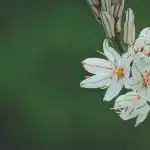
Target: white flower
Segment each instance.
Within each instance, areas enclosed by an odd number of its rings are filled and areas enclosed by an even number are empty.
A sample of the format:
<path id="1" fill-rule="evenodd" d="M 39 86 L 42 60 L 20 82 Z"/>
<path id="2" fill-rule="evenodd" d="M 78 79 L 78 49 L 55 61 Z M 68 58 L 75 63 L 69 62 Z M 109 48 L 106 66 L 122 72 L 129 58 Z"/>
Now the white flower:
<path id="1" fill-rule="evenodd" d="M 80 86 L 84 88 L 104 88 L 108 87 L 108 88 L 105 94 L 104 99 L 105 101 L 109 101 L 113 99 L 114 97 L 118 95 L 118 94 L 121 90 L 122 89 L 124 84 L 129 76 L 130 72 L 130 64 L 132 60 L 130 59 L 128 59 L 128 53 L 123 54 L 122 59 L 121 57 L 113 48 L 108 45 L 108 41 L 106 38 L 103 43 L 103 47 L 105 56 L 109 59 L 108 60 L 97 58 L 91 58 L 85 59 L 82 63 L 84 68 L 89 72 L 96 75 L 94 75 L 84 80 L 80 83 Z"/>
<path id="2" fill-rule="evenodd" d="M 150 62 L 150 56 L 149 58 L 150 54 L 150 27 L 146 27 L 148 28 L 143 29 L 140 33 L 138 38 L 136 40 L 134 46 L 136 52 L 138 52 L 138 53 L 141 57 L 143 59 L 147 61 L 148 62 Z"/>
<path id="3" fill-rule="evenodd" d="M 140 95 L 145 97 L 146 99 L 150 100 L 150 65 L 148 64 L 139 57 L 139 55 L 135 55 L 133 63 L 131 73 L 132 71 L 132 77 L 129 78 L 126 83 L 126 88 L 132 89 L 137 91 Z"/>
<path id="4" fill-rule="evenodd" d="M 132 9 L 129 8 L 126 12 L 126 20 L 124 26 L 124 43 L 128 45 L 132 44 L 135 40 L 135 28 L 134 19 L 134 15 Z"/>
<path id="5" fill-rule="evenodd" d="M 142 97 L 137 93 L 133 91 L 132 91 L 118 97 L 115 102 L 114 108 L 111 109 L 117 110 L 116 111 L 119 115 L 121 119 L 126 120 L 127 120 L 137 117 L 135 127 L 139 125 L 139 124 L 145 120 L 149 112 L 150 108 L 148 104 L 147 103 L 146 99 L 145 99 Z"/>

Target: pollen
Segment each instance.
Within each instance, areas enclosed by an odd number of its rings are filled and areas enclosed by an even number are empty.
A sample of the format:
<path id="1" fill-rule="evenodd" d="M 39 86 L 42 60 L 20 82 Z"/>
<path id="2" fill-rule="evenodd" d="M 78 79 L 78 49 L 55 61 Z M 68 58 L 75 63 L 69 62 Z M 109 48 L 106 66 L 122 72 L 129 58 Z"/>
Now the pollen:
<path id="1" fill-rule="evenodd" d="M 122 68 L 118 68 L 113 71 L 115 72 L 113 72 L 117 79 L 119 79 L 123 77 L 124 75 L 124 69 Z"/>

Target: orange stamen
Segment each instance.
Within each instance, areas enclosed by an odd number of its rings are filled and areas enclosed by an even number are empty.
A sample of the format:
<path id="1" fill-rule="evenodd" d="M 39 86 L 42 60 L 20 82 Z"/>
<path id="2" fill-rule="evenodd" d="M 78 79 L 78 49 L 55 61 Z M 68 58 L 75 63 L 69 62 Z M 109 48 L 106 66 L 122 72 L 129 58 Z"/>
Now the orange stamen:
<path id="1" fill-rule="evenodd" d="M 122 68 L 118 68 L 113 71 L 115 72 L 113 72 L 117 79 L 119 79 L 123 77 L 124 75 L 124 69 Z"/>

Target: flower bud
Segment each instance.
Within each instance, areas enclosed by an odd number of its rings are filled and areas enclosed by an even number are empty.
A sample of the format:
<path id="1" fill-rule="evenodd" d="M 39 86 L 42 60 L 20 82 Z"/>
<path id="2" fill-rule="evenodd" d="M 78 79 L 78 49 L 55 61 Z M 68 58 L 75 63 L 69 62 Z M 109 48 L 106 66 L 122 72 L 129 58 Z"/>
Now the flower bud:
<path id="1" fill-rule="evenodd" d="M 129 8 L 126 12 L 126 20 L 124 26 L 124 43 L 128 45 L 129 45 L 135 41 L 135 28 L 134 19 L 134 15 L 132 9 Z"/>
<path id="2" fill-rule="evenodd" d="M 109 15 L 112 15 L 111 2 L 112 4 L 111 0 L 101 0 L 101 9 L 102 11 L 106 11 Z"/>
<path id="3" fill-rule="evenodd" d="M 96 19 L 96 20 L 100 21 L 101 20 L 100 17 L 100 5 L 99 0 L 89 0 L 87 1 Z"/>
<path id="4" fill-rule="evenodd" d="M 114 27 L 115 21 L 114 23 L 114 18 L 109 15 L 106 11 L 101 11 L 101 17 L 102 23 L 106 32 L 106 34 L 107 38 L 111 38 L 110 39 L 114 37 L 115 37 Z"/>
<path id="5" fill-rule="evenodd" d="M 115 20 L 116 24 L 116 27 L 115 27 L 118 33 L 119 32 L 121 31 L 121 26 L 122 14 L 124 7 L 124 0 L 117 0 L 112 3 L 112 8 L 113 16 Z"/>

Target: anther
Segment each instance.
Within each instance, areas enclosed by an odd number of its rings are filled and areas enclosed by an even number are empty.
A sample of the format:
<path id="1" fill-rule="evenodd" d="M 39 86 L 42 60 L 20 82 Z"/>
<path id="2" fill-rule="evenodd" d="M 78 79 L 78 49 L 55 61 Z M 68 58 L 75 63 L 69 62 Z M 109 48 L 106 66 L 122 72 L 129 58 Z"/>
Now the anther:
<path id="1" fill-rule="evenodd" d="M 85 76 L 85 78 L 89 78 L 91 76 Z"/>
<path id="2" fill-rule="evenodd" d="M 143 48 L 141 48 L 140 51 L 141 52 L 145 49 Z"/>

